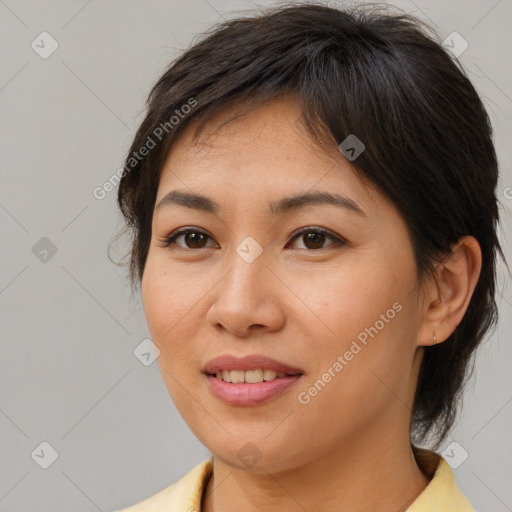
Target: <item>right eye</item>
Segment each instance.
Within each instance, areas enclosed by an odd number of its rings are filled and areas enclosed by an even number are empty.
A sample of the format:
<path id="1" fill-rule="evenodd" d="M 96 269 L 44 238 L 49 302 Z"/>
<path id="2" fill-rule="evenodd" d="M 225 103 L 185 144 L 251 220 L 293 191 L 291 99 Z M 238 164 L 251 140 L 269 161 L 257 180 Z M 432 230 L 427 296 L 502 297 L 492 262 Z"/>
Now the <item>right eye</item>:
<path id="1" fill-rule="evenodd" d="M 196 228 L 184 227 L 185 228 L 180 228 L 174 231 L 168 236 L 161 240 L 161 244 L 158 245 L 165 248 L 175 245 L 182 249 L 201 249 L 207 247 L 204 243 L 208 238 L 212 238 L 208 234 L 203 231 Z M 175 243 L 180 237 L 184 237 L 185 246 Z"/>

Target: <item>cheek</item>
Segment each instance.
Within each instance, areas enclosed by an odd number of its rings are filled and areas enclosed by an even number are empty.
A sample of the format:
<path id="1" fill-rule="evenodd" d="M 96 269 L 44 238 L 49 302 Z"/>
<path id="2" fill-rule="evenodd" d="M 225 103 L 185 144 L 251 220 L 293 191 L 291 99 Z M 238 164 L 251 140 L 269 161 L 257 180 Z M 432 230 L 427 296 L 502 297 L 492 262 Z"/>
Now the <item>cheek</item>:
<path id="1" fill-rule="evenodd" d="M 318 275 L 313 287 L 311 281 L 302 280 L 302 288 L 298 293 L 307 298 L 307 303 L 315 313 L 314 324 L 304 325 L 303 329 L 310 333 L 311 345 L 312 356 L 311 375 L 303 390 L 307 392 L 308 386 L 315 386 L 319 391 L 311 390 L 315 397 L 310 399 L 321 408 L 323 404 L 339 404 L 343 408 L 333 408 L 342 416 L 347 413 L 345 407 L 360 409 L 379 407 L 379 401 L 384 401 L 392 395 L 389 389 L 400 389 L 406 381 L 414 353 L 414 312 L 412 305 L 416 295 L 410 293 L 415 283 L 414 267 L 405 262 L 398 266 L 400 272 L 387 267 L 383 259 L 379 263 L 361 258 L 358 262 L 328 272 L 329 276 L 322 280 Z M 334 416 L 339 418 L 338 413 L 334 411 Z"/>
<path id="2" fill-rule="evenodd" d="M 191 387 L 189 383 L 198 377 L 198 367 L 195 363 L 197 356 L 190 341 L 190 325 L 194 323 L 192 318 L 194 313 L 193 304 L 198 302 L 194 298 L 192 293 L 185 293 L 182 283 L 178 283 L 176 275 L 164 269 L 148 258 L 141 286 L 142 297 L 146 319 L 151 338 L 160 351 L 160 355 L 157 360 L 161 375 L 172 401 L 180 411 L 188 411 L 190 404 L 190 396 L 183 390 Z"/>
<path id="3" fill-rule="evenodd" d="M 311 442 L 318 443 L 319 438 L 328 439 L 349 438 L 369 425 L 374 425 L 387 416 L 390 411 L 400 409 L 407 400 L 409 379 L 413 350 L 406 345 L 402 331 L 407 322 L 404 316 L 404 308 L 379 330 L 380 322 L 375 330 L 375 320 L 368 319 L 366 330 L 360 327 L 359 322 L 352 322 L 345 332 L 327 346 L 316 351 L 319 363 L 306 382 L 296 391 L 301 392 L 299 410 L 303 421 L 314 429 L 315 434 Z M 320 425 L 317 418 L 322 418 Z"/>
<path id="4" fill-rule="evenodd" d="M 337 343 L 343 345 L 343 341 L 355 336 L 366 328 L 371 326 L 379 319 L 381 314 L 385 314 L 402 295 L 400 290 L 402 283 L 397 281 L 393 274 L 384 268 L 381 264 L 377 265 L 368 258 L 362 257 L 358 258 L 354 257 L 352 261 L 343 260 L 342 264 L 338 264 L 321 268 L 313 275 L 305 276 L 299 280 L 291 275 L 287 278 L 295 283 L 294 292 L 300 298 L 309 311 L 316 326 L 320 328 L 319 335 L 326 335 L 336 348 Z M 394 309 L 388 315 L 394 317 Z"/>
<path id="5" fill-rule="evenodd" d="M 198 310 L 197 306 L 203 294 L 198 287 L 194 288 L 194 280 L 183 280 L 178 273 L 169 271 L 162 262 L 149 258 L 146 267 L 141 285 L 142 299 L 147 323 L 151 338 L 161 352 L 158 362 L 162 370 L 163 376 L 167 382 L 169 378 L 163 370 L 164 368 L 173 375 L 179 375 L 180 379 L 184 377 L 195 361 L 190 341 L 193 336 L 194 325 L 197 330 L 198 320 Z"/>
<path id="6" fill-rule="evenodd" d="M 193 308 L 199 301 L 201 297 L 201 287 L 197 279 L 184 278 L 179 269 L 169 269 L 169 261 L 162 255 L 149 256 L 144 273 L 141 287 L 143 304 L 150 331 L 155 335 L 156 341 L 163 343 L 168 336 L 172 336 L 173 332 L 180 329 L 180 324 L 185 320 L 187 315 L 193 314 Z"/>

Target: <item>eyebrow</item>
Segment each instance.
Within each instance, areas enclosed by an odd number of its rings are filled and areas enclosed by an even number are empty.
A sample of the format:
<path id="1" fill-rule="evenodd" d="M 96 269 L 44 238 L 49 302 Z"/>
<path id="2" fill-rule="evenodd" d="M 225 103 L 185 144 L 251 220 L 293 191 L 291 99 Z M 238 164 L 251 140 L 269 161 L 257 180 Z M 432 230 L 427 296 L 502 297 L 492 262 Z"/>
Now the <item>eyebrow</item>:
<path id="1" fill-rule="evenodd" d="M 276 216 L 299 210 L 307 206 L 315 204 L 325 204 L 344 209 L 357 214 L 363 217 L 367 217 L 366 213 L 360 208 L 356 202 L 349 198 L 339 194 L 324 192 L 305 192 L 297 195 L 286 197 L 274 202 L 269 203 L 267 212 L 272 216 Z M 174 190 L 165 195 L 160 201 L 156 208 L 158 210 L 170 205 L 179 205 L 217 215 L 221 209 L 220 205 L 213 200 L 203 195 Z"/>

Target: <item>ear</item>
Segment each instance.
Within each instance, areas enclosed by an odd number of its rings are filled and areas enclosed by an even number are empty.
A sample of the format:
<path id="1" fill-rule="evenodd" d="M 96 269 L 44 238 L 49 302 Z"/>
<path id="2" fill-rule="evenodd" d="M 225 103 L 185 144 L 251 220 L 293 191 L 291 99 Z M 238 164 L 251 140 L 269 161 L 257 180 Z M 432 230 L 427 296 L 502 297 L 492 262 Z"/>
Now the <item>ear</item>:
<path id="1" fill-rule="evenodd" d="M 473 236 L 464 236 L 452 247 L 452 251 L 445 261 L 439 263 L 429 281 L 425 300 L 422 324 L 418 336 L 418 346 L 428 346 L 443 342 L 450 336 L 462 319 L 466 311 L 479 278 L 482 261 L 481 250 L 478 242 Z"/>

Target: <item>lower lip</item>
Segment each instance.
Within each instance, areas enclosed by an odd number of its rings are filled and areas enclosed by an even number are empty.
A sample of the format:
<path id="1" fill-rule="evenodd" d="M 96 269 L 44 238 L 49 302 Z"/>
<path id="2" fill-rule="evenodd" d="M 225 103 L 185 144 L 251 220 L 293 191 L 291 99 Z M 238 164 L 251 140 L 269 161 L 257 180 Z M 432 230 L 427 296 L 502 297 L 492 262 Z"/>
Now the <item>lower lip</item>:
<path id="1" fill-rule="evenodd" d="M 265 381 L 258 383 L 228 383 L 221 379 L 211 375 L 206 375 L 212 392 L 218 398 L 231 405 L 246 406 L 261 404 L 285 392 L 297 382 L 302 376 L 302 374 L 292 376 L 277 378 L 270 381 Z"/>

